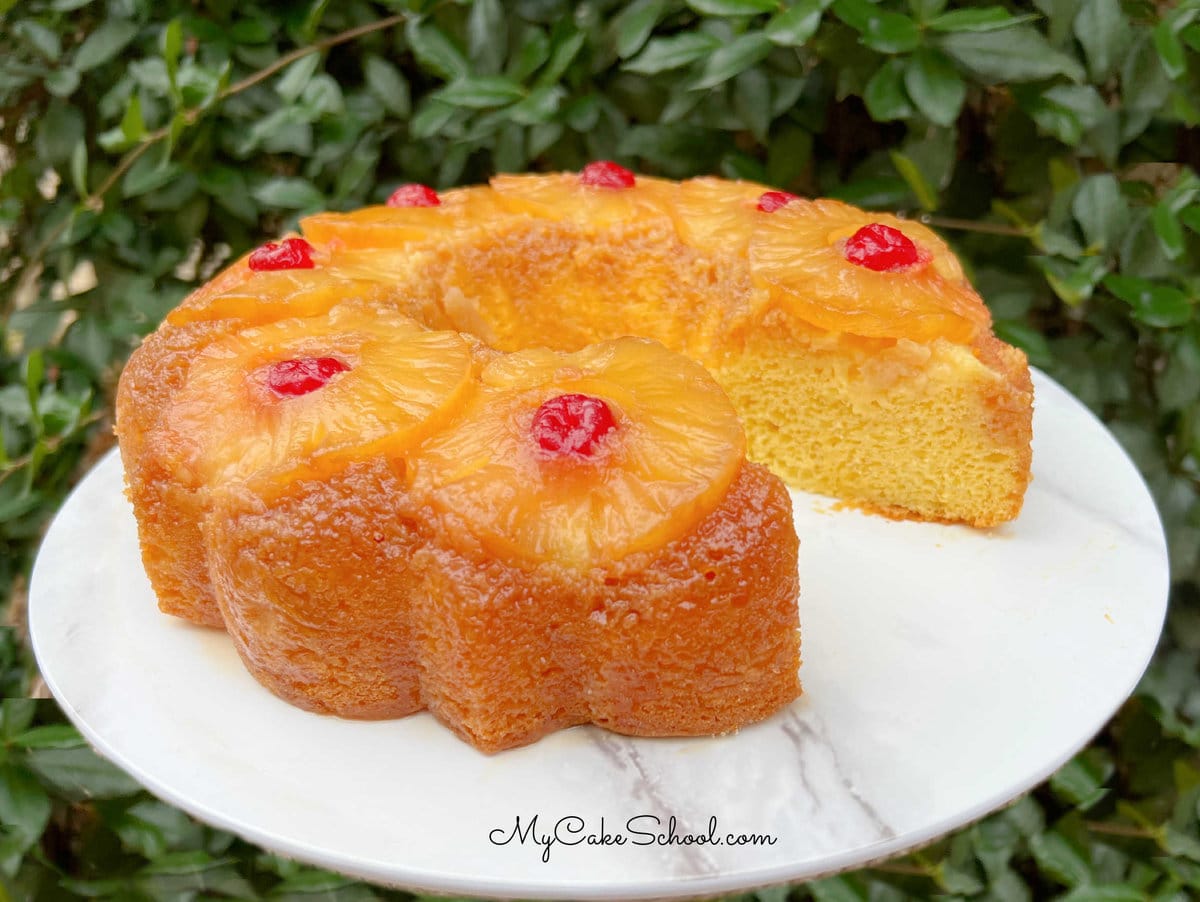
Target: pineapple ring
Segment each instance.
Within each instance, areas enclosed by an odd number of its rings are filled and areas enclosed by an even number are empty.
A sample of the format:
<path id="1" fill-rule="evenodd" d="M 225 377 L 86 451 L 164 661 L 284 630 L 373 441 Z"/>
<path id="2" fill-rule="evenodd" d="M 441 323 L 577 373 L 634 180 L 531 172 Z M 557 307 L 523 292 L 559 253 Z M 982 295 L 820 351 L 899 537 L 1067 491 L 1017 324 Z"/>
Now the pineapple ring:
<path id="1" fill-rule="evenodd" d="M 248 325 L 269 324 L 285 318 L 313 317 L 323 315 L 349 298 L 365 299 L 384 299 L 389 290 L 382 281 L 347 278 L 324 269 L 257 272 L 219 293 L 205 293 L 191 296 L 181 305 L 168 314 L 167 321 L 176 326 L 220 320 L 238 320 Z"/>
<path id="2" fill-rule="evenodd" d="M 920 224 L 879 213 L 869 213 L 832 200 L 794 201 L 765 216 L 748 246 L 754 281 L 766 290 L 767 298 L 821 328 L 879 338 L 902 336 L 923 342 L 941 337 L 965 344 L 990 327 L 990 315 L 964 277 L 960 266 L 945 244 L 931 231 Z M 876 272 L 847 260 L 843 253 L 844 243 L 864 226 L 878 223 L 897 229 L 912 241 L 929 263 L 898 272 Z"/>
<path id="3" fill-rule="evenodd" d="M 412 319 L 356 305 L 344 305 L 321 317 L 285 320 L 228 335 L 208 346 L 193 362 L 186 383 L 168 412 L 163 438 L 181 449 L 184 465 L 197 483 L 211 486 L 222 481 L 266 474 L 281 481 L 290 476 L 319 476 L 344 459 L 402 452 L 442 425 L 472 385 L 474 366 L 471 346 L 460 333 L 429 331 Z M 308 358 L 331 359 L 341 364 L 318 389 L 289 395 L 270 386 L 280 364 Z"/>
<path id="4" fill-rule="evenodd" d="M 494 555 L 537 562 L 555 560 L 578 569 L 618 559 L 635 552 L 656 549 L 685 533 L 722 500 L 744 457 L 745 441 L 740 421 L 722 390 L 700 366 L 647 339 L 624 338 L 592 345 L 572 354 L 536 348 L 495 358 L 481 373 L 482 388 L 451 426 L 430 437 L 412 459 L 414 490 L 437 509 L 461 517 L 469 531 Z M 540 448 L 532 428 L 535 415 L 551 398 L 576 393 L 605 401 L 617 425 L 586 455 L 552 453 Z"/>

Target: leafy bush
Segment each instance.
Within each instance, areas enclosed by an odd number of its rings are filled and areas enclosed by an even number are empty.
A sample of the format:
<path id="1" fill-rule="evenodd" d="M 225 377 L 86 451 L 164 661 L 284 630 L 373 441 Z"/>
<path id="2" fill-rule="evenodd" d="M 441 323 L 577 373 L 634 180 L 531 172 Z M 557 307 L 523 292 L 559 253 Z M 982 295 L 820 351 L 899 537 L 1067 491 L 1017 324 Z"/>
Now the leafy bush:
<path id="1" fill-rule="evenodd" d="M 231 3 L 226 0 L 0 0 L 0 374 L 0 579 L 11 625 L 0 636 L 0 879 L 10 898 L 400 897 L 282 861 L 193 821 L 143 793 L 88 751 L 52 704 L 18 700 L 36 681 L 21 635 L 23 585 L 39 532 L 85 464 L 110 442 L 111 394 L 124 357 L 183 295 L 227 260 L 319 208 L 345 209 L 380 200 L 400 180 L 445 185 L 482 180 L 497 170 L 571 169 L 607 157 L 668 177 L 716 172 L 920 217 L 952 239 L 994 312 L 997 330 L 1105 418 L 1151 485 L 1168 529 L 1174 584 L 1168 634 L 1139 692 L 1091 747 L 1029 798 L 917 855 L 877 868 L 792 890 L 794 898 L 892 900 L 936 894 L 959 898 L 1186 899 L 1200 892 L 1200 669 L 1200 327 L 1196 315 L 1200 253 L 1200 2 L 1041 0 L 1031 5 L 931 0 L 644 0 L 571 4 L 556 1 Z"/>

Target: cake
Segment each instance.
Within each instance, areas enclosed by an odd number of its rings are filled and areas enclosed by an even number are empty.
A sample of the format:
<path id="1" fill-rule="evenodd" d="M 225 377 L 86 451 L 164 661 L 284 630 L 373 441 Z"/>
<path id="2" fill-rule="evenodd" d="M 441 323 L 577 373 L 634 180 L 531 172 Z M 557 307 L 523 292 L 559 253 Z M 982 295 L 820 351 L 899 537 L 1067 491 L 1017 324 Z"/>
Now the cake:
<path id="1" fill-rule="evenodd" d="M 721 732 L 766 715 L 797 695 L 796 550 L 784 481 L 892 516 L 990 526 L 1017 516 L 1029 475 L 1032 389 L 1024 356 L 992 335 L 988 312 L 944 243 L 922 225 L 824 200 L 809 201 L 749 183 L 700 178 L 680 183 L 638 176 L 612 163 L 595 163 L 579 174 L 498 176 L 489 185 L 439 192 L 405 185 L 383 206 L 308 217 L 299 235 L 263 245 L 188 297 L 130 359 L 117 392 L 117 430 L 147 571 L 162 610 L 197 623 L 227 628 L 252 674 L 279 695 L 313 710 L 358 717 L 401 716 L 426 705 L 469 740 L 488 750 L 526 742 L 555 727 L 588 720 L 640 735 Z M 520 420 L 608 422 L 589 405 L 596 399 L 619 411 L 643 408 L 676 431 L 658 437 L 687 460 L 705 459 L 704 424 L 721 423 L 722 466 L 706 473 L 694 498 L 677 497 L 643 518 L 650 532 L 616 523 L 672 480 L 642 460 L 639 478 L 601 505 L 613 522 L 572 509 L 563 529 L 530 528 L 516 496 L 536 483 L 512 461 L 517 442 L 475 442 Z M 661 391 L 680 375 L 709 405 L 689 427 L 672 414 L 687 390 Z M 321 415 L 263 414 L 280 398 L 320 400 Z M 432 381 L 413 410 L 395 405 L 427 370 Z M 466 474 L 463 453 L 500 455 Z M 581 366 L 593 375 L 567 386 Z"/>

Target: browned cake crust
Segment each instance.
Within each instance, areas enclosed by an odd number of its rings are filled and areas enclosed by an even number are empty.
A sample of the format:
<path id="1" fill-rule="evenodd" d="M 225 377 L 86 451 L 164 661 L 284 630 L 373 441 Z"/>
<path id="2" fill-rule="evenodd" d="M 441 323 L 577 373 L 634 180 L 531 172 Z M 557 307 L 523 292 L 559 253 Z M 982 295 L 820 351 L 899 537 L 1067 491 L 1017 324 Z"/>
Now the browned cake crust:
<path id="1" fill-rule="evenodd" d="M 248 670 L 260 683 L 285 700 L 309 710 L 353 718 L 398 718 L 420 709 L 419 672 L 412 639 L 410 611 L 417 577 L 411 559 L 421 541 L 413 510 L 399 475 L 385 459 L 356 461 L 328 480 L 301 480 L 260 493 L 247 486 L 231 486 L 218 493 L 206 532 L 206 547 L 222 618 Z"/>
<path id="2" fill-rule="evenodd" d="M 791 525 L 791 500 L 777 479 L 756 465 L 744 464 L 722 503 L 689 534 L 663 547 L 581 572 L 558 564 L 505 561 L 487 553 L 461 521 L 427 519 L 387 463 L 363 460 L 328 481 L 298 481 L 279 493 L 234 487 L 219 494 L 206 533 L 221 610 L 246 666 L 264 686 L 295 705 L 344 717 L 395 717 L 426 707 L 476 746 L 489 752 L 524 744 L 560 727 L 589 722 L 634 735 L 712 735 L 764 718 L 799 695 L 798 543 Z"/>

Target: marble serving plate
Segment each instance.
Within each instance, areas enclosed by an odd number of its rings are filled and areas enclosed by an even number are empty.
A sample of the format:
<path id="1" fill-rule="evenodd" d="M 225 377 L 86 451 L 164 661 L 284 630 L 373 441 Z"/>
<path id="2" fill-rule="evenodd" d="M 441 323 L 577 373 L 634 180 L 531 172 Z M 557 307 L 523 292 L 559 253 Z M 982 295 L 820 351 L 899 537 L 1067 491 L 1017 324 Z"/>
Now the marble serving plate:
<path id="1" fill-rule="evenodd" d="M 196 628 L 159 614 L 139 560 L 134 519 L 123 494 L 120 460 L 111 453 L 83 480 L 52 525 L 34 568 L 30 601 L 30 629 L 41 672 L 70 718 L 99 750 L 164 799 L 209 822 L 283 854 L 378 882 L 456 895 L 592 899 L 708 895 L 826 874 L 898 854 L 980 817 L 1043 781 L 1093 736 L 1134 688 L 1154 650 L 1163 620 L 1168 586 L 1167 553 L 1157 512 L 1136 470 L 1104 427 L 1061 387 L 1036 373 L 1034 478 L 1020 519 L 994 530 L 899 522 L 839 509 L 828 499 L 794 493 L 801 557 L 804 697 L 774 718 L 725 738 L 639 741 L 580 726 L 491 758 L 478 753 L 424 714 L 393 722 L 352 722 L 305 713 L 273 698 L 247 675 L 223 633 Z"/>

